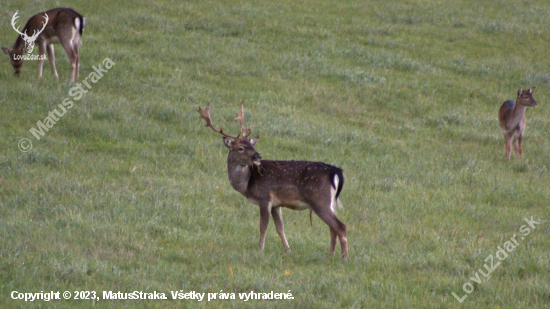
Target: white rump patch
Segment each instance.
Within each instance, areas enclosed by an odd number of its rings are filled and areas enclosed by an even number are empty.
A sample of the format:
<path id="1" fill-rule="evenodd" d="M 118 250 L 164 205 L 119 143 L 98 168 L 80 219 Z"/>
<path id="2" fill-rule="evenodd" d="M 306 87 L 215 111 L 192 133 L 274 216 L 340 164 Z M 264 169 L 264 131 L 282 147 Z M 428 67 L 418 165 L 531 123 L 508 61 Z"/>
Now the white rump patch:
<path id="1" fill-rule="evenodd" d="M 80 30 L 80 20 L 77 16 L 74 21 L 74 27 L 78 30 Z"/>
<path id="2" fill-rule="evenodd" d="M 342 206 L 339 200 L 340 199 L 336 199 L 336 194 L 340 179 L 339 181 L 339 179 L 338 175 L 335 175 L 333 180 L 334 188 L 332 187 L 330 188 L 331 202 L 330 207 L 334 214 L 335 212 L 335 205 L 336 203 L 338 207 L 342 208 Z"/>

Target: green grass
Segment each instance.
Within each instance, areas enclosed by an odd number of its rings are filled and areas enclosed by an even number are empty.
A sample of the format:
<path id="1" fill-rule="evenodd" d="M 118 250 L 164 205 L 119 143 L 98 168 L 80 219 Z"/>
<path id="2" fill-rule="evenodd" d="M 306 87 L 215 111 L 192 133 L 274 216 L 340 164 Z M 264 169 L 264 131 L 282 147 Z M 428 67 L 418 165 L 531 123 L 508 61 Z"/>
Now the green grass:
<path id="1" fill-rule="evenodd" d="M 550 4 L 543 1 L 243 1 L 135 1 L 123 4 L 101 1 L 34 1 L 26 3 L 8 0 L 2 4 L 0 44 L 11 47 L 16 36 L 10 25 L 12 14 L 19 9 L 20 23 L 41 10 L 70 5 L 88 18 L 81 50 L 81 81 L 108 56 L 116 64 L 38 141 L 29 131 L 64 99 L 70 91 L 68 57 L 56 44 L 59 81 L 54 80 L 48 62 L 42 80 L 37 80 L 37 62 L 25 61 L 21 78 L 14 78 L 6 55 L 0 56 L 0 301 L 1 308 L 140 308 L 251 307 L 274 308 L 545 308 L 550 306 L 550 256 L 548 210 L 550 195 L 549 111 L 550 63 Z M 308 213 L 284 210 L 286 234 L 293 252 L 286 254 L 271 221 L 264 251 L 258 250 L 259 210 L 231 188 L 226 175 L 226 150 L 219 135 L 204 127 L 196 108 L 210 102 L 213 121 L 232 133 L 239 128 L 233 117 L 244 99 L 246 121 L 261 138 L 256 147 L 265 159 L 323 161 L 343 168 L 347 179 L 341 197 L 344 207 L 337 215 L 348 226 L 349 261 L 328 257 L 330 239 L 328 227 L 315 216 L 310 227 Z M 170 291 L 210 293 L 291 292 L 294 300 L 204 300 L 133 300 L 60 300 L 27 302 L 11 299 L 11 292 L 86 291 L 161 292 L 171 299 Z M 537 86 L 534 96 L 540 106 L 528 109 L 523 161 L 504 159 L 504 140 L 497 125 L 497 110 L 503 101 L 514 98 L 519 87 Z M 523 217 L 540 219 L 540 224 L 489 277 L 478 284 L 470 280 L 493 253 L 524 226 Z M 470 282 L 476 289 L 460 304 L 451 294 L 464 295 L 463 284 Z M 16 147 L 21 137 L 31 139 L 34 148 L 25 154 Z"/>

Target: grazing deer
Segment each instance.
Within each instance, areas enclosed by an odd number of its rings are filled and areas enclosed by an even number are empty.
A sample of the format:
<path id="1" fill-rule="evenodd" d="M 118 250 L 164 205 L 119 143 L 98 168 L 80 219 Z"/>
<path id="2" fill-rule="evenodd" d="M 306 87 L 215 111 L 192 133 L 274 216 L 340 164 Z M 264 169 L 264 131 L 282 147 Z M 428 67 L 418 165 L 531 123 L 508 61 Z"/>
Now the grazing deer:
<path id="1" fill-rule="evenodd" d="M 55 64 L 54 43 L 60 43 L 69 57 L 71 64 L 71 70 L 70 81 L 73 82 L 79 77 L 79 48 L 82 43 L 81 39 L 82 33 L 85 23 L 85 18 L 74 10 L 69 8 L 55 8 L 35 15 L 30 18 L 25 25 L 22 31 L 16 26 L 16 22 L 19 17 L 16 12 L 12 19 L 12 26 L 19 35 L 16 40 L 11 50 L 3 46 L 1 51 L 10 56 L 11 63 L 15 71 L 15 75 L 19 76 L 24 58 L 23 54 L 26 52 L 31 53 L 34 47 L 35 41 L 39 48 L 39 66 L 38 77 L 42 77 L 44 57 L 45 51 L 52 67 L 54 75 L 57 79 L 59 78 Z M 28 34 L 32 31 L 32 35 Z"/>
<path id="2" fill-rule="evenodd" d="M 525 110 L 526 106 L 537 106 L 537 102 L 534 100 L 532 95 L 536 87 L 530 89 L 524 90 L 520 87 L 518 92 L 516 101 L 508 100 L 503 103 L 499 110 L 499 121 L 500 127 L 505 139 L 506 155 L 506 159 L 510 160 L 511 145 L 513 144 L 516 156 L 521 160 L 522 154 L 522 141 L 526 123 Z"/>
<path id="3" fill-rule="evenodd" d="M 339 204 L 338 198 L 344 183 L 343 171 L 339 168 L 320 162 L 296 161 L 277 161 L 263 160 L 260 154 L 253 149 L 259 138 L 255 137 L 248 139 L 251 129 L 244 126 L 244 108 L 242 104 L 236 120 L 240 123 L 241 131 L 236 137 L 223 132 L 222 127 L 218 130 L 213 125 L 210 117 L 209 102 L 204 110 L 199 107 L 198 111 L 208 127 L 223 135 L 223 143 L 230 149 L 227 160 L 228 178 L 233 188 L 247 198 L 251 202 L 260 206 L 260 233 L 259 248 L 264 250 L 265 236 L 271 214 L 277 231 L 287 252 L 290 250 L 284 231 L 281 207 L 285 207 L 296 210 L 310 209 L 314 212 L 329 226 L 331 235 L 331 248 L 330 255 L 333 256 L 338 236 L 340 241 L 342 256 L 346 261 L 348 255 L 346 232 L 346 225 L 339 220 L 334 211 L 335 204 Z"/>

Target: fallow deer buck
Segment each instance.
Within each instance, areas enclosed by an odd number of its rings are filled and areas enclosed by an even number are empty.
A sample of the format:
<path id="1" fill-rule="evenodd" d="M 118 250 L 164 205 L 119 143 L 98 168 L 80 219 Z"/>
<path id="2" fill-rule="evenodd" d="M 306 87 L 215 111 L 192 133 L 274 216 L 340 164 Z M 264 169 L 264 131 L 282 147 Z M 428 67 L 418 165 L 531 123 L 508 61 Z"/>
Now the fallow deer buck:
<path id="1" fill-rule="evenodd" d="M 259 247 L 263 251 L 266 232 L 271 214 L 277 231 L 287 252 L 290 251 L 284 232 L 283 220 L 281 206 L 296 210 L 304 210 L 308 208 L 317 214 L 330 228 L 331 240 L 330 256 L 334 254 L 338 236 L 340 242 L 343 260 L 348 259 L 348 252 L 346 232 L 346 225 L 337 218 L 334 210 L 344 183 L 343 171 L 339 168 L 320 162 L 296 161 L 277 161 L 263 160 L 260 154 L 253 149 L 259 137 L 248 138 L 252 129 L 244 127 L 244 108 L 242 104 L 236 120 L 240 123 L 241 131 L 237 136 L 226 134 L 221 128 L 216 130 L 211 121 L 208 102 L 204 110 L 199 107 L 198 111 L 208 127 L 223 135 L 223 142 L 229 149 L 227 161 L 228 178 L 233 188 L 244 196 L 251 202 L 260 206 L 260 234 Z"/>
<path id="2" fill-rule="evenodd" d="M 70 59 L 71 67 L 70 82 L 74 82 L 79 76 L 79 48 L 82 43 L 81 38 L 85 22 L 85 18 L 74 10 L 69 8 L 55 8 L 35 15 L 30 18 L 25 25 L 22 31 L 15 25 L 19 17 L 16 12 L 12 19 L 12 26 L 19 35 L 13 45 L 12 50 L 2 46 L 2 51 L 9 56 L 12 65 L 15 71 L 15 75 L 19 76 L 23 62 L 25 52 L 32 52 L 35 43 L 39 45 L 39 64 L 38 77 L 42 77 L 44 57 L 45 51 L 51 65 L 55 77 L 59 79 L 55 64 L 54 43 L 60 43 Z"/>
<path id="3" fill-rule="evenodd" d="M 536 87 L 532 87 L 531 89 L 524 90 L 520 87 L 518 91 L 516 100 L 506 100 L 501 106 L 499 110 L 499 121 L 500 127 L 505 139 L 506 154 L 506 158 L 509 162 L 512 143 L 513 145 L 516 156 L 521 160 L 522 154 L 522 144 L 523 136 L 526 124 L 525 109 L 528 106 L 537 106 L 537 102 L 534 100 L 532 95 Z"/>

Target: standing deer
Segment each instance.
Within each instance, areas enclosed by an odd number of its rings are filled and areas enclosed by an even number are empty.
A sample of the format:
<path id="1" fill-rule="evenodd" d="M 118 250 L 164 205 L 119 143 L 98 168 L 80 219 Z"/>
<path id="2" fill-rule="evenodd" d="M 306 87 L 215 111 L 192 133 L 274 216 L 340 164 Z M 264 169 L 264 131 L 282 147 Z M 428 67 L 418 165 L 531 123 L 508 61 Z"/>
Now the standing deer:
<path id="1" fill-rule="evenodd" d="M 518 92 L 516 101 L 510 100 L 505 101 L 501 106 L 499 110 L 499 121 L 500 127 L 505 139 L 506 155 L 506 160 L 510 160 L 511 145 L 513 145 L 516 156 L 521 160 L 522 154 L 522 144 L 523 136 L 526 124 L 525 109 L 528 106 L 537 106 L 537 102 L 534 100 L 532 95 L 536 87 L 532 87 L 531 89 L 523 90 L 520 86 Z"/>
<path id="2" fill-rule="evenodd" d="M 73 82 L 79 77 L 79 48 L 82 43 L 81 39 L 82 33 L 85 23 L 85 18 L 74 10 L 69 8 L 55 8 L 35 15 L 30 18 L 25 25 L 22 31 L 16 26 L 16 22 L 19 17 L 16 12 L 12 19 L 12 26 L 19 35 L 16 40 L 11 50 L 2 46 L 2 51 L 9 56 L 12 65 L 15 71 L 15 75 L 19 76 L 23 62 L 25 52 L 31 53 L 35 43 L 39 46 L 39 66 L 38 77 L 42 77 L 44 57 L 45 51 L 52 67 L 54 75 L 57 79 L 59 78 L 55 64 L 54 43 L 60 43 L 69 57 L 71 64 L 71 70 L 70 81 Z M 30 32 L 34 33 L 29 36 Z"/>
<path id="3" fill-rule="evenodd" d="M 330 227 L 331 241 L 330 255 L 333 256 L 338 236 L 340 241 L 342 256 L 345 261 L 348 257 L 348 251 L 346 233 L 346 225 L 337 218 L 334 209 L 335 205 L 339 203 L 338 198 L 344 183 L 343 171 L 339 168 L 320 162 L 298 161 L 277 161 L 263 160 L 260 154 L 253 149 L 259 138 L 255 137 L 248 139 L 251 129 L 244 126 L 244 108 L 242 104 L 236 119 L 240 124 L 241 132 L 236 136 L 230 135 L 223 132 L 222 127 L 218 130 L 213 125 L 210 117 L 209 102 L 204 110 L 199 107 L 198 111 L 208 127 L 223 135 L 223 142 L 229 149 L 227 161 L 228 178 L 233 188 L 244 196 L 251 202 L 260 206 L 260 233 L 259 248 L 264 250 L 265 236 L 271 214 L 277 231 L 287 252 L 290 251 L 284 232 L 283 220 L 281 207 L 285 207 L 295 210 L 309 209 L 314 212 Z"/>

